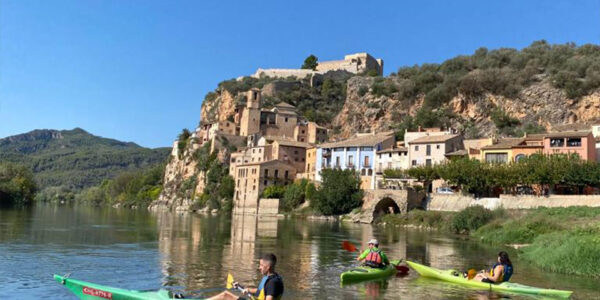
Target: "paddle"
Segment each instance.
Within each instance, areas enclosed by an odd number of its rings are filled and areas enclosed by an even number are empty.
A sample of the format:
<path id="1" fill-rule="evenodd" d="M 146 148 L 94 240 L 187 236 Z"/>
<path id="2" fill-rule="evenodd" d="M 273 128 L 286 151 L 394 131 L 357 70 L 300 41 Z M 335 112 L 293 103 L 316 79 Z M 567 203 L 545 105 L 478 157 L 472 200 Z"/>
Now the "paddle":
<path id="1" fill-rule="evenodd" d="M 396 269 L 398 270 L 400 276 L 401 275 L 405 275 L 409 272 L 409 268 L 403 265 L 396 265 Z"/>
<path id="2" fill-rule="evenodd" d="M 227 277 L 226 288 L 228 289 L 232 289 L 234 288 L 240 290 L 238 291 L 243 291 L 245 288 L 242 286 L 238 284 L 234 286 L 233 283 L 235 282 L 233 277 L 229 272 Z M 253 295 L 249 294 L 246 296 L 248 296 L 253 300 L 258 300 Z"/>
<path id="3" fill-rule="evenodd" d="M 346 240 L 342 242 L 342 248 L 346 250 L 347 251 L 351 252 L 355 252 L 359 251 L 356 247 L 355 245 L 350 242 Z"/>

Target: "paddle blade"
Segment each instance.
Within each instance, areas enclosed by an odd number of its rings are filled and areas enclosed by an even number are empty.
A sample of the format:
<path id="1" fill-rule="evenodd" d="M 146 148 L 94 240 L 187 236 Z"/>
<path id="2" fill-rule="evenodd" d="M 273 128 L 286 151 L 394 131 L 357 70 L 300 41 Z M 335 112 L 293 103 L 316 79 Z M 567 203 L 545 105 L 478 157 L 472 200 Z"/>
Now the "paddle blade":
<path id="1" fill-rule="evenodd" d="M 353 244 L 348 241 L 343 241 L 342 244 L 342 248 L 350 252 L 354 252 L 359 250 L 353 245 Z"/>
<path id="2" fill-rule="evenodd" d="M 396 268 L 398 270 L 399 274 L 403 275 L 408 273 L 409 272 L 409 268 L 403 265 L 397 265 Z"/>
<path id="3" fill-rule="evenodd" d="M 226 286 L 227 289 L 231 289 L 233 288 L 233 284 L 234 280 L 232 275 L 229 273 L 228 272 Z"/>

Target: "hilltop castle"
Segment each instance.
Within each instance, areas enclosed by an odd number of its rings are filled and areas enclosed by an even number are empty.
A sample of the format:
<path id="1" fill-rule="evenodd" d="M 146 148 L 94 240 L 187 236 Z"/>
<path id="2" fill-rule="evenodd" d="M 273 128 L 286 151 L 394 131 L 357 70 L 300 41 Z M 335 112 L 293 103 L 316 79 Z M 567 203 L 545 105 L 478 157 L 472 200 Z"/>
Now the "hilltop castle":
<path id="1" fill-rule="evenodd" d="M 383 59 L 376 59 L 367 53 L 356 53 L 354 54 L 345 55 L 343 60 L 324 61 L 318 63 L 316 70 L 302 69 L 264 69 L 260 68 L 251 76 L 258 78 L 264 76 L 278 78 L 285 78 L 290 77 L 303 78 L 307 76 L 312 76 L 318 74 L 323 74 L 332 71 L 343 71 L 355 74 L 366 72 L 373 70 L 377 72 L 378 75 L 383 75 Z"/>

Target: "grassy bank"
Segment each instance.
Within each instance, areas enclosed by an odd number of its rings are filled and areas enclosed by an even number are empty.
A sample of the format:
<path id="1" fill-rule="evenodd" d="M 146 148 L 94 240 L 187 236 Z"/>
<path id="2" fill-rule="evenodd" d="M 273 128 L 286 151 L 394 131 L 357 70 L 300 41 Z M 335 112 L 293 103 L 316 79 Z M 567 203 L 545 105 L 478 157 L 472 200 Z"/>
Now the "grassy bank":
<path id="1" fill-rule="evenodd" d="M 503 220 L 495 220 L 475 231 L 472 235 L 486 243 L 497 245 L 516 244 L 531 244 L 521 249 L 520 256 L 546 270 L 554 272 L 600 277 L 600 269 L 597 268 L 597 264 L 600 260 L 600 208 L 580 207 L 571 207 L 567 208 L 543 208 L 525 211 Z"/>
<path id="2" fill-rule="evenodd" d="M 596 266 L 600 259 L 600 208 L 580 207 L 556 208 L 543 208 L 528 210 L 498 210 L 492 211 L 477 207 L 472 207 L 460 212 L 442 212 L 414 210 L 405 215 L 387 215 L 381 218 L 378 222 L 394 226 L 409 226 L 431 228 L 444 231 L 468 234 L 486 244 L 497 245 L 501 248 L 511 244 L 528 244 L 519 250 L 520 258 L 527 260 L 547 271 L 596 277 L 600 277 L 600 269 Z"/>

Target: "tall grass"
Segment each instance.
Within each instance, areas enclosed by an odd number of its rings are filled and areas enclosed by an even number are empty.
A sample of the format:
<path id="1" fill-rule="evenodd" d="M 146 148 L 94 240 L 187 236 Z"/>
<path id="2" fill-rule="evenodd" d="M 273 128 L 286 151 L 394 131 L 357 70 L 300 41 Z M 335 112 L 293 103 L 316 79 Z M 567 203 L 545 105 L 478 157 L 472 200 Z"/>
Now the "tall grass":
<path id="1" fill-rule="evenodd" d="M 594 228 L 579 229 L 550 233 L 541 235 L 536 238 L 531 246 L 524 248 L 522 257 L 530 261 L 544 269 L 553 272 L 600 277 L 600 271 L 599 267 L 600 259 L 600 227 Z"/>
<path id="2" fill-rule="evenodd" d="M 559 223 L 552 219 L 540 215 L 531 217 L 530 216 L 515 220 L 498 219 L 493 222 L 478 229 L 473 235 L 475 237 L 486 243 L 493 244 L 502 244 L 531 243 L 538 236 L 544 234 L 562 230 L 563 228 Z"/>

